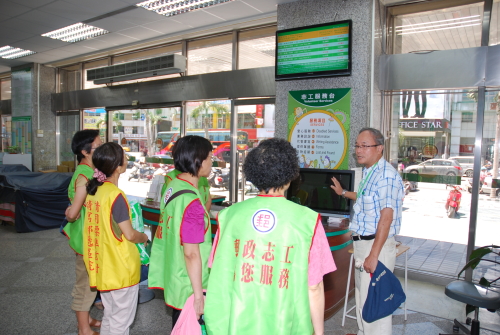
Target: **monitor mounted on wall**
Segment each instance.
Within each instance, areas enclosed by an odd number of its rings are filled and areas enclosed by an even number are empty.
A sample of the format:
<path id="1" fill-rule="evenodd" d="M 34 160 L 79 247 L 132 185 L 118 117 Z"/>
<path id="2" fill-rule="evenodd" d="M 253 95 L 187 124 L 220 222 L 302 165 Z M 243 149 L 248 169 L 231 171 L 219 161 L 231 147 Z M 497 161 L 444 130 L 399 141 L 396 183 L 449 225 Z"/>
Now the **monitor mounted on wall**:
<path id="1" fill-rule="evenodd" d="M 275 79 L 280 80 L 310 78 L 334 76 L 346 76 L 351 74 L 352 20 L 347 20 L 276 31 L 276 36 Z"/>
<path id="2" fill-rule="evenodd" d="M 305 206 L 319 213 L 324 216 L 349 217 L 354 202 L 349 199 L 345 198 L 336 194 L 330 187 L 334 183 L 330 180 L 334 177 L 339 181 L 343 189 L 350 191 L 354 191 L 355 171 L 350 170 L 315 169 L 305 168 L 300 169 L 299 177 L 292 181 L 287 191 L 287 199 Z"/>

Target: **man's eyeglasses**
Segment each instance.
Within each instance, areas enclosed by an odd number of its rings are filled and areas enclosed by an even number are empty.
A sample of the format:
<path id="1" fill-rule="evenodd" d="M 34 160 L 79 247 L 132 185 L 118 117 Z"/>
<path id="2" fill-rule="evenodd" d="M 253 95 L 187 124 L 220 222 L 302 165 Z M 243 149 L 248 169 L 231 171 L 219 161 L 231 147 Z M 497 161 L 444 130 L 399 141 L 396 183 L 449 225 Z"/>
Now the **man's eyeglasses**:
<path id="1" fill-rule="evenodd" d="M 377 144 L 375 145 L 355 145 L 354 148 L 356 149 L 360 149 L 365 150 L 367 148 L 380 146 L 382 144 Z"/>

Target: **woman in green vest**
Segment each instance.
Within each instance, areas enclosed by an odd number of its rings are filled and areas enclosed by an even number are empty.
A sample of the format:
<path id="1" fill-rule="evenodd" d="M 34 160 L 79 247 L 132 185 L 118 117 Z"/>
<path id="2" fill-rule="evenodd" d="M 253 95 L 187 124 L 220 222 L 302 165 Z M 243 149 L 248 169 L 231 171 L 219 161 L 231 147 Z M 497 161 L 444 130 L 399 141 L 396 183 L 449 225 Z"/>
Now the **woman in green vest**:
<path id="1" fill-rule="evenodd" d="M 287 141 L 280 139 L 269 139 L 262 142 L 248 154 L 243 166 L 243 171 L 247 179 L 259 189 L 259 196 L 236 204 L 218 213 L 218 230 L 214 243 L 213 262 L 208 285 L 205 307 L 205 324 L 210 335 L 290 334 L 299 335 L 324 334 L 324 298 L 323 275 L 336 269 L 324 230 L 318 213 L 286 199 L 284 195 L 290 184 L 298 175 L 299 169 L 297 152 Z"/>
<path id="2" fill-rule="evenodd" d="M 207 263 L 211 247 L 211 236 L 209 216 L 204 206 L 205 200 L 200 193 L 198 187 L 200 178 L 208 176 L 211 170 L 212 162 L 212 144 L 206 139 L 199 136 L 186 136 L 176 141 L 173 152 L 173 157 L 176 170 L 181 172 L 168 185 L 160 203 L 160 220 L 152 248 L 148 279 L 149 287 L 163 289 L 166 304 L 173 308 L 172 324 L 174 326 L 188 297 L 194 294 L 194 309 L 198 317 L 203 314 L 204 308 L 203 289 L 207 289 L 208 271 Z"/>
<path id="3" fill-rule="evenodd" d="M 85 216 L 85 208 L 83 205 L 87 195 L 86 186 L 87 182 L 91 179 L 94 172 L 92 162 L 92 155 L 95 149 L 100 146 L 102 142 L 99 136 L 99 131 L 90 129 L 76 132 L 72 140 L 71 148 L 73 152 L 77 157 L 78 163 L 68 188 L 68 195 L 71 205 L 66 211 L 66 218 L 68 222 L 63 230 L 64 234 L 69 238 L 69 244 L 76 254 L 75 268 L 76 276 L 76 281 L 72 293 L 73 299 L 71 308 L 75 311 L 78 323 L 79 335 L 99 334 L 92 331 L 91 327 L 100 327 L 101 322 L 90 317 L 89 312 L 91 307 L 95 300 L 97 291 L 90 288 L 88 276 L 83 259 L 83 220 Z"/>

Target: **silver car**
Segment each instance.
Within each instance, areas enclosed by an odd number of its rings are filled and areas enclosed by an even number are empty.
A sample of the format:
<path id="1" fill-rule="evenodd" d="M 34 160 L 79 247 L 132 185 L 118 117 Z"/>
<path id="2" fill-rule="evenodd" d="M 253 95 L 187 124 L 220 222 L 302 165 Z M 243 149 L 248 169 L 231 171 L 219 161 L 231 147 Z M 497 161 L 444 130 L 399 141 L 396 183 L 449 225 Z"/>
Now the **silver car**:
<path id="1" fill-rule="evenodd" d="M 406 173 L 410 173 L 428 175 L 437 175 L 458 176 L 462 176 L 463 170 L 459 163 L 455 160 L 447 159 L 431 159 L 416 165 L 411 165 L 405 168 L 403 172 Z"/>
<path id="2" fill-rule="evenodd" d="M 463 175 L 471 178 L 473 174 L 473 169 L 474 157 L 472 156 L 456 156 L 448 158 L 451 160 L 455 160 L 460 163 L 460 165 L 463 169 Z"/>

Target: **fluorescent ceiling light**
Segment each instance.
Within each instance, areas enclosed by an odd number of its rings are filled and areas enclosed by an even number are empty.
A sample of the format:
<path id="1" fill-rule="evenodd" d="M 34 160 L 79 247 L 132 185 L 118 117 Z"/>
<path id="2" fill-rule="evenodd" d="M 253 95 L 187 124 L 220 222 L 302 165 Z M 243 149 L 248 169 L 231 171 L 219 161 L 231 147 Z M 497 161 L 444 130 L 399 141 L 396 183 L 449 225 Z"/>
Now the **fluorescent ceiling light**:
<path id="1" fill-rule="evenodd" d="M 56 30 L 43 34 L 42 36 L 73 43 L 76 42 L 109 33 L 109 31 L 82 23 L 77 23 L 72 25 Z"/>
<path id="2" fill-rule="evenodd" d="M 420 23 L 416 23 L 412 24 L 413 23 L 408 24 L 404 24 L 400 26 L 396 26 L 396 28 L 400 28 L 413 27 L 422 25 L 426 25 L 441 24 L 446 22 L 455 21 L 461 21 L 463 20 L 475 18 L 475 19 L 480 18 L 480 15 L 475 15 L 471 16 L 458 18 L 449 19 L 434 21 L 424 22 Z"/>
<path id="3" fill-rule="evenodd" d="M 14 59 L 26 56 L 37 53 L 35 52 L 30 50 L 26 50 L 9 46 L 5 46 L 0 48 L 0 57 L 6 59 Z"/>
<path id="4" fill-rule="evenodd" d="M 400 35 L 405 35 L 419 33 L 435 31 L 444 30 L 454 29 L 480 25 L 482 23 L 473 23 L 475 24 L 470 24 L 457 26 L 441 28 L 431 29 L 414 31 L 406 32 L 407 31 L 399 32 L 397 33 Z"/>
<path id="5" fill-rule="evenodd" d="M 419 33 L 435 31 L 462 28 L 472 26 L 481 25 L 481 19 L 479 15 L 474 15 L 474 16 L 452 19 L 411 24 L 405 24 L 401 26 L 396 26 L 396 34 L 401 35 L 414 34 Z"/>
<path id="6" fill-rule="evenodd" d="M 145 9 L 156 12 L 156 13 L 167 16 L 171 16 L 180 14 L 195 10 L 209 7 L 215 5 L 235 0 L 149 0 L 136 4 L 136 6 L 145 8 Z"/>

